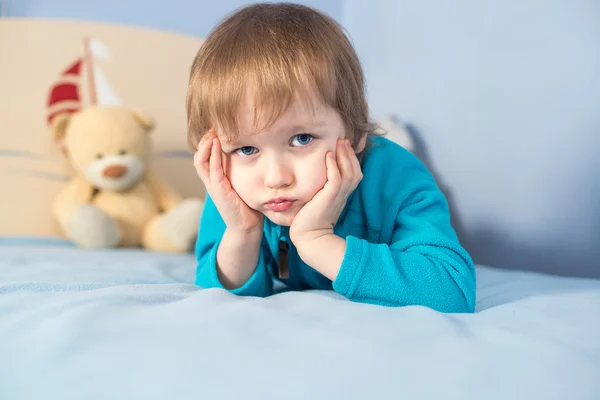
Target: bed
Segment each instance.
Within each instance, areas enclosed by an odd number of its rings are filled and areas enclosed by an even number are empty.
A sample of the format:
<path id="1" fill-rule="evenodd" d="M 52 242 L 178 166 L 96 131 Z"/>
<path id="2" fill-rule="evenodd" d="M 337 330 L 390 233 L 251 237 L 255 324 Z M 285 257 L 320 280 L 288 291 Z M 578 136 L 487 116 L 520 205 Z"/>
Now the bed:
<path id="1" fill-rule="evenodd" d="M 62 153 L 47 130 L 46 100 L 50 91 L 71 63 L 85 62 L 80 88 L 84 105 L 90 79 L 83 79 L 93 60 L 90 43 L 101 44 L 101 68 L 105 93 L 116 93 L 129 106 L 142 108 L 157 119 L 154 160 L 157 170 L 185 196 L 196 196 L 199 189 L 185 141 L 186 123 L 181 101 L 185 96 L 189 65 L 202 39 L 153 30 L 112 24 L 23 18 L 0 20 L 0 36 L 20 35 L 20 41 L 2 41 L 2 51 L 14 62 L 1 64 L 0 85 L 9 95 L 0 99 L 10 111 L 0 121 L 0 132 L 20 132 L 16 135 L 0 135 L 0 180 L 6 186 L 0 216 L 0 400 L 63 399 L 344 399 L 569 399 L 600 399 L 600 280 L 568 278 L 518 271 L 503 271 L 478 264 L 478 295 L 475 315 L 442 314 L 423 307 L 389 308 L 350 302 L 329 291 L 288 292 L 281 288 L 270 298 L 238 297 L 219 289 L 203 289 L 194 285 L 195 260 L 192 254 L 162 254 L 133 249 L 81 250 L 62 240 L 51 212 L 51 201 L 69 177 Z M 380 121 L 392 139 L 413 151 L 412 141 L 390 120 Z M 148 59 L 150 54 L 168 54 L 168 64 Z M 147 82 L 169 82 L 157 87 Z M 32 73 L 28 65 L 41 66 Z"/>
<path id="2" fill-rule="evenodd" d="M 600 399 L 600 280 L 569 278 L 478 266 L 478 297 L 475 315 L 443 314 L 421 307 L 391 308 L 353 303 L 328 291 L 289 292 L 282 289 L 270 298 L 238 297 L 220 289 L 203 289 L 194 285 L 194 255 L 155 253 L 134 249 L 106 250 L 82 250 L 60 240 L 2 239 L 0 246 L 0 399 L 158 399 L 210 398 L 227 399 L 305 398 L 509 399 Z"/>

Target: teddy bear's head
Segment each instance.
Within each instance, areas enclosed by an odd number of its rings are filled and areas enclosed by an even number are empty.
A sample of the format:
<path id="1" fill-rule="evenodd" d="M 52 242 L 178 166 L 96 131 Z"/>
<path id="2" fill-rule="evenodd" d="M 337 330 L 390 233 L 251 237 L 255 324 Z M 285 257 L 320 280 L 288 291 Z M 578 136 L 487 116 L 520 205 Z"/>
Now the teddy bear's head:
<path id="1" fill-rule="evenodd" d="M 125 190 L 133 185 L 143 176 L 148 164 L 151 147 L 151 141 L 149 134 L 154 128 L 154 122 L 151 117 L 141 112 L 113 106 L 93 106 L 71 114 L 64 114 L 57 117 L 52 124 L 52 130 L 55 138 L 62 140 L 65 151 L 76 172 L 83 175 L 88 181 L 100 190 L 109 190 L 118 191 Z"/>

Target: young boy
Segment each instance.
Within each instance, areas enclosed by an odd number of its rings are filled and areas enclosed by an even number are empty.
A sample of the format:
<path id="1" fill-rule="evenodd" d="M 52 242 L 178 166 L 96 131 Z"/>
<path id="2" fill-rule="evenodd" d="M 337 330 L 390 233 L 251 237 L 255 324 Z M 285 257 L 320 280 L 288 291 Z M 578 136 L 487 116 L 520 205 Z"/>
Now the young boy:
<path id="1" fill-rule="evenodd" d="M 447 201 L 422 163 L 399 145 L 374 134 L 374 126 L 369 122 L 363 75 L 356 53 L 340 27 L 333 20 L 306 6 L 286 4 L 255 4 L 237 11 L 216 27 L 201 47 L 191 69 L 187 106 L 190 145 L 196 152 L 193 163 L 208 192 L 196 247 L 197 265 L 196 284 L 204 288 L 224 288 L 238 295 L 269 296 L 276 278 L 293 290 L 332 289 L 353 301 L 390 306 L 421 305 L 443 312 L 474 312 L 475 300 L 475 272 L 472 260 L 460 244 L 451 225 Z"/>

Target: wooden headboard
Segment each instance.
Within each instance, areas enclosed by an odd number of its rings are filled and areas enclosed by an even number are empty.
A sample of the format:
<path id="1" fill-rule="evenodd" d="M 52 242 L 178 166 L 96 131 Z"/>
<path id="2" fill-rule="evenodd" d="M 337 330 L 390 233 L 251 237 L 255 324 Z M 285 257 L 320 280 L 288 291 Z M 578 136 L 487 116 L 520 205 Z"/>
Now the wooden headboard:
<path id="1" fill-rule="evenodd" d="M 60 237 L 60 233 L 52 217 L 51 206 L 53 198 L 69 177 L 70 169 L 49 129 L 48 118 L 59 107 L 84 107 L 91 104 L 120 104 L 145 111 L 155 118 L 153 168 L 185 196 L 203 196 L 204 190 L 193 169 L 191 155 L 187 148 L 186 132 L 185 95 L 191 62 L 202 42 L 199 38 L 147 29 L 108 24 L 61 20 L 14 18 L 1 18 L 0 23 L 0 110 L 0 181 L 2 185 L 2 200 L 0 208 L 0 236 Z"/>

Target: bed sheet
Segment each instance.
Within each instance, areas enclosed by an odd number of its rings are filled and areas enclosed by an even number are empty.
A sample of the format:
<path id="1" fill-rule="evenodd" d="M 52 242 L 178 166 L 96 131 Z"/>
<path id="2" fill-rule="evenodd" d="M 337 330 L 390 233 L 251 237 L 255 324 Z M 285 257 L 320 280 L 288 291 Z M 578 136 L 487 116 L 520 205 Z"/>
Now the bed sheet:
<path id="1" fill-rule="evenodd" d="M 55 244 L 3 244 L 0 248 L 0 399 L 176 399 L 197 398 L 220 399 L 392 399 L 600 399 L 600 281 L 558 277 L 478 266 L 478 301 L 475 315 L 444 314 L 422 307 L 391 308 L 353 303 L 326 291 L 283 292 L 268 298 L 237 297 L 219 289 L 202 289 L 194 286 L 194 256 L 153 253 L 133 249 L 87 251 Z"/>

